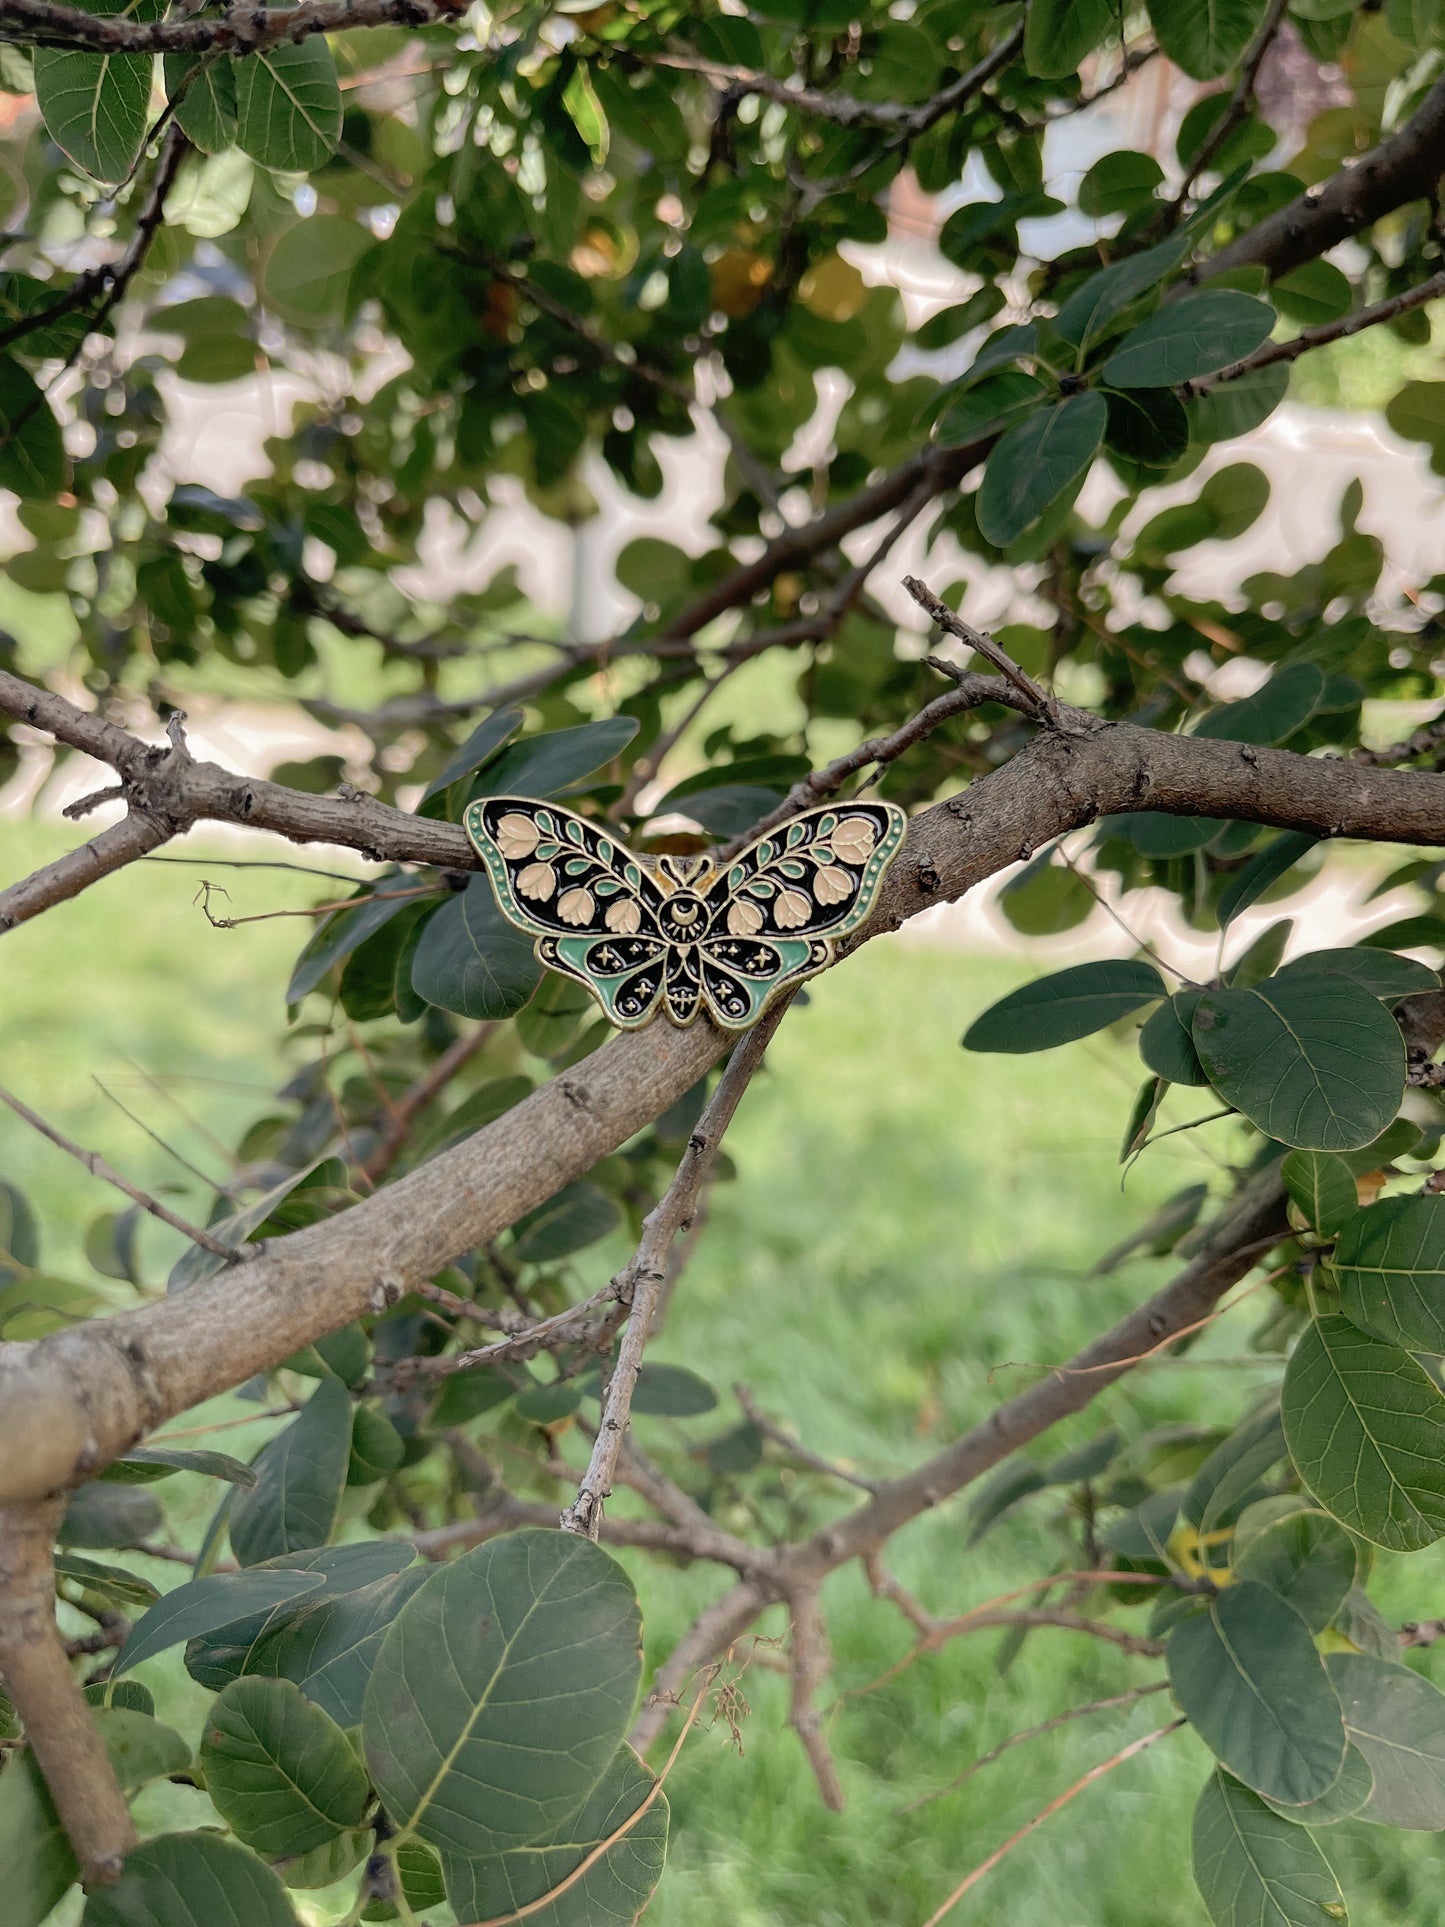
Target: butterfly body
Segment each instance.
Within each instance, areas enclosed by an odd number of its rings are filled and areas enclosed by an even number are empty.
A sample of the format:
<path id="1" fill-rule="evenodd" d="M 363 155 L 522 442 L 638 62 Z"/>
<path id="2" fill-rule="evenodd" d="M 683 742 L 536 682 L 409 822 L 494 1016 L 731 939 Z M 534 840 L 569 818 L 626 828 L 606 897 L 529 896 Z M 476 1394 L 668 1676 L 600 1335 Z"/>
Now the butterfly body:
<path id="1" fill-rule="evenodd" d="M 614 1024 L 633 1029 L 663 1010 L 678 1025 L 690 1024 L 702 1009 L 725 1029 L 749 1029 L 778 990 L 827 966 L 837 942 L 863 922 L 907 824 L 902 812 L 888 804 L 837 804 L 803 813 L 749 845 L 724 865 L 708 855 L 637 857 L 603 828 L 553 803 L 503 795 L 472 803 L 463 819 L 469 836 L 483 858 L 502 913 L 534 938 L 540 962 L 587 985 Z"/>

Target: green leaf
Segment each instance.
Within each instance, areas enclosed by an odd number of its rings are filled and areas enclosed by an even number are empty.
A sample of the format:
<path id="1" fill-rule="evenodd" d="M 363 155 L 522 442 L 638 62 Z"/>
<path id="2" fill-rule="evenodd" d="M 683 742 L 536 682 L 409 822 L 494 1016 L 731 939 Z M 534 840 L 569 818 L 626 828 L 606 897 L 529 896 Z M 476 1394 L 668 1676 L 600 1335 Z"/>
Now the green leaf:
<path id="1" fill-rule="evenodd" d="M 40 47 L 33 54 L 36 102 L 51 138 L 82 170 L 107 183 L 124 182 L 140 155 L 146 131 L 153 59 L 148 55 L 87 53 Z M 156 19 L 161 8 L 149 0 L 89 0 L 85 11 L 102 16 L 122 15 L 141 21 Z"/>
<path id="2" fill-rule="evenodd" d="M 459 1921 L 486 1921 L 535 1903 L 574 1872 L 583 1859 L 638 1812 L 656 1784 L 655 1777 L 625 1744 L 580 1810 L 551 1831 L 521 1847 L 478 1860 L 444 1855 L 443 1866 L 447 1898 Z M 565 1893 L 527 1917 L 533 1927 L 632 1927 L 645 1909 L 660 1878 L 666 1857 L 668 1814 L 666 1795 L 659 1792 L 646 1812 Z"/>
<path id="3" fill-rule="evenodd" d="M 1266 11 L 1266 0 L 1150 0 L 1149 14 L 1161 47 L 1170 59 L 1195 79 L 1212 79 L 1227 72 L 1247 46 Z"/>
<path id="4" fill-rule="evenodd" d="M 471 800 L 498 795 L 515 795 L 539 798 L 551 797 L 572 788 L 610 762 L 632 741 L 640 725 L 636 719 L 623 715 L 513 742 L 497 759 L 485 767 L 471 791 Z"/>
<path id="5" fill-rule="evenodd" d="M 1130 462 L 1156 469 L 1169 469 L 1186 451 L 1189 440 L 1189 420 L 1183 404 L 1168 388 L 1141 388 L 1131 392 L 1107 394 L 1108 415 L 1107 442 L 1110 449 Z"/>
<path id="6" fill-rule="evenodd" d="M 371 1775 L 391 1821 L 448 1854 L 475 1857 L 516 1848 L 561 1825 L 596 1788 L 620 1744 L 632 1711 L 640 1670 L 640 1621 L 632 1585 L 615 1561 L 589 1540 L 555 1532 L 526 1529 L 485 1545 L 430 1576 L 394 1622 L 383 1644 L 366 1696 L 363 1726 Z"/>
<path id="7" fill-rule="evenodd" d="M 17 1756 L 11 1756 L 0 1780 L 0 1864 L 4 1869 L 5 1927 L 40 1927 L 78 1876 L 78 1865 L 65 1830 L 56 1813 L 37 1761 L 28 1747 Z"/>
<path id="8" fill-rule="evenodd" d="M 1280 669 L 1250 696 L 1212 711 L 1201 720 L 1194 732 L 1195 736 L 1256 744 L 1282 743 L 1308 720 L 1322 697 L 1325 685 L 1324 673 L 1312 662 L 1297 662 Z"/>
<path id="9" fill-rule="evenodd" d="M 1271 1400 L 1243 1421 L 1211 1451 L 1192 1478 L 1181 1509 L 1182 1518 L 1207 1535 L 1246 1505 L 1265 1473 L 1286 1456 L 1286 1445 L 1278 1406 Z"/>
<path id="10" fill-rule="evenodd" d="M 234 145 L 237 137 L 237 93 L 235 67 L 229 55 L 221 54 L 201 62 L 189 55 L 167 54 L 164 59 L 164 80 L 168 98 L 172 101 L 182 94 L 174 117 L 192 144 L 207 155 L 220 154 Z"/>
<path id="11" fill-rule="evenodd" d="M 1326 1236 L 1336 1234 L 1358 1210 L 1359 1204 L 1355 1177 L 1345 1160 L 1328 1153 L 1315 1151 L 1293 1151 L 1285 1158 L 1281 1166 L 1281 1178 L 1289 1195 L 1311 1228 Z"/>
<path id="12" fill-rule="evenodd" d="M 518 1221 L 514 1231 L 513 1256 L 522 1263 L 546 1263 L 585 1248 L 610 1233 L 620 1223 L 621 1213 L 614 1199 L 591 1183 L 579 1181 L 570 1184 L 541 1206 Z"/>
<path id="13" fill-rule="evenodd" d="M 1164 982 L 1152 965 L 1138 960 L 1120 960 L 1077 965 L 1010 992 L 976 1019 L 962 1039 L 964 1048 L 982 1052 L 1023 1053 L 1046 1049 L 1095 1033 L 1166 993 Z"/>
<path id="14" fill-rule="evenodd" d="M 424 791 L 422 799 L 423 804 L 484 764 L 505 745 L 522 725 L 525 716 L 520 709 L 503 709 L 494 712 L 483 720 L 470 734 Z"/>
<path id="15" fill-rule="evenodd" d="M 1339 1778 L 1318 1800 L 1302 1806 L 1285 1806 L 1271 1801 L 1265 1801 L 1281 1818 L 1299 1827 L 1312 1827 L 1337 1824 L 1341 1821 L 1359 1816 L 1373 1790 L 1373 1777 L 1370 1768 L 1358 1747 L 1351 1743 L 1347 1745 L 1344 1765 Z"/>
<path id="16" fill-rule="evenodd" d="M 1233 290 L 1212 289 L 1169 303 L 1127 335 L 1103 366 L 1103 379 L 1114 387 L 1127 388 L 1173 386 L 1216 371 L 1248 355 L 1268 337 L 1275 323 L 1275 312 L 1267 303 Z"/>
<path id="17" fill-rule="evenodd" d="M 957 394 L 943 406 L 936 424 L 936 439 L 944 445 L 965 445 L 1012 425 L 1018 418 L 1032 414 L 1050 395 L 1049 387 L 1035 376 L 1012 370 L 989 376 Z"/>
<path id="18" fill-rule="evenodd" d="M 1341 1291 L 1341 1310 L 1362 1329 L 1403 1349 L 1438 1355 L 1445 1353 L 1445 1198 L 1421 1195 L 1386 1199 L 1355 1212 L 1341 1232 L 1332 1263 Z"/>
<path id="19" fill-rule="evenodd" d="M 1168 1082 L 1191 1087 L 1207 1086 L 1209 1081 L 1194 1047 L 1190 1026 L 1194 1010 L 1202 993 L 1198 991 L 1181 991 L 1166 999 L 1146 1021 L 1139 1034 L 1140 1053 L 1147 1067 Z"/>
<path id="20" fill-rule="evenodd" d="M 1108 415 L 1106 399 L 1094 390 L 1048 406 L 1009 430 L 991 452 L 977 499 L 977 525 L 987 541 L 1004 549 L 1036 521 L 1087 469 L 1101 446 Z"/>
<path id="21" fill-rule="evenodd" d="M 251 1467 L 224 1453 L 204 1450 L 195 1451 L 157 1446 L 153 1447 L 133 1447 L 125 1458 L 116 1461 L 101 1474 L 102 1480 L 125 1484 L 147 1484 L 183 1471 L 220 1479 L 227 1483 L 248 1487 L 256 1484 L 256 1475 Z"/>
<path id="22" fill-rule="evenodd" d="M 122 1790 L 135 1791 L 153 1781 L 185 1772 L 191 1766 L 191 1748 L 178 1732 L 143 1711 L 116 1706 L 98 1706 L 94 1716 Z"/>
<path id="23" fill-rule="evenodd" d="M 643 1365 L 639 1370 L 632 1405 L 633 1411 L 644 1415 L 683 1418 L 698 1416 L 716 1409 L 718 1402 L 716 1391 L 700 1375 L 680 1366 L 657 1363 Z"/>
<path id="24" fill-rule="evenodd" d="M 1323 1511 L 1301 1509 L 1271 1523 L 1252 1537 L 1237 1560 L 1238 1576 L 1260 1582 L 1296 1609 L 1313 1633 L 1328 1627 L 1356 1581 L 1357 1547 L 1339 1523 Z"/>
<path id="25" fill-rule="evenodd" d="M 70 1497 L 56 1535 L 59 1544 L 87 1548 L 121 1548 L 134 1546 L 160 1530 L 164 1522 L 161 1508 L 153 1497 L 141 1491 L 95 1481 L 77 1488 Z"/>
<path id="26" fill-rule="evenodd" d="M 357 1406 L 353 1415 L 351 1450 L 346 1483 L 351 1486 L 372 1484 L 400 1468 L 406 1454 L 406 1442 L 386 1414 L 378 1408 L 362 1404 Z"/>
<path id="27" fill-rule="evenodd" d="M 253 1464 L 258 1478 L 254 1488 L 241 1492 L 232 1508 L 230 1524 L 231 1546 L 241 1566 L 253 1566 L 278 1555 L 325 1545 L 335 1527 L 350 1457 L 351 1402 L 345 1387 L 336 1378 L 321 1381 L 300 1415 L 264 1447 Z"/>
<path id="28" fill-rule="evenodd" d="M 385 878 L 379 889 L 359 892 L 356 901 L 325 919 L 300 952 L 285 993 L 286 1004 L 295 1004 L 324 981 L 330 971 L 394 918 L 418 902 L 413 883 L 400 876 Z"/>
<path id="29" fill-rule="evenodd" d="M 210 1831 L 163 1835 L 144 1842 L 127 1856 L 123 1872 L 113 1884 L 98 1886 L 88 1898 L 80 1927 L 298 1927 L 281 1881 L 253 1852 Z"/>
<path id="30" fill-rule="evenodd" d="M 1205 994 L 1195 1012 L 1191 1030 L 1198 1055 L 1218 1093 L 1268 1135 L 1296 1149 L 1349 1150 L 1373 1141 L 1396 1115 L 1405 1089 L 1405 1053 L 1400 1031 L 1379 1001 L 1347 979 L 1301 974 L 1282 975 L 1248 988 L 1223 989 Z"/>
<path id="31" fill-rule="evenodd" d="M 374 1843 L 374 1832 L 368 1825 L 337 1835 L 303 1855 L 286 1857 L 275 1863 L 275 1869 L 289 1890 L 301 1890 L 328 1887 L 343 1879 L 371 1854 Z"/>
<path id="32" fill-rule="evenodd" d="M 1346 1912 L 1339 1884 L 1318 1846 L 1306 1831 L 1275 1814 L 1256 1794 L 1217 1768 L 1202 1792 L 1194 1813 L 1192 1849 L 1194 1877 L 1214 1927 L 1320 1927 L 1325 1919 L 1345 1920 Z"/>
<path id="33" fill-rule="evenodd" d="M 233 1681 L 214 1701 L 208 1713 L 199 1756 L 207 1790 L 214 1805 L 241 1840 L 269 1860 L 306 1853 L 360 1824 L 370 1795 L 366 1773 L 341 1727 L 287 1679 L 246 1677 Z"/>
<path id="34" fill-rule="evenodd" d="M 1229 881 L 1221 895 L 1216 909 L 1221 929 L 1260 898 L 1266 891 L 1314 848 L 1320 839 L 1305 832 L 1285 832 L 1258 853 Z"/>
<path id="35" fill-rule="evenodd" d="M 227 1619 L 189 1642 L 185 1656 L 186 1669 L 198 1683 L 216 1692 L 251 1670 L 277 1670 L 259 1667 L 259 1655 L 268 1637 L 289 1626 L 311 1605 L 329 1604 L 378 1583 L 410 1566 L 414 1556 L 409 1546 L 377 1540 L 286 1555 L 251 1569 L 244 1577 L 266 1573 L 307 1573 L 321 1578 L 321 1588 L 312 1587 L 300 1598 Z M 355 1724 L 355 1717 L 340 1722 L 345 1725 Z"/>
<path id="36" fill-rule="evenodd" d="M 158 1602 L 132 1628 L 113 1670 L 116 1677 L 168 1648 L 231 1623 L 246 1615 L 267 1611 L 320 1589 L 324 1581 L 316 1574 L 284 1571 L 256 1571 L 248 1573 L 213 1575 L 181 1585 Z"/>
<path id="37" fill-rule="evenodd" d="M 317 34 L 295 43 L 283 43 L 245 56 L 236 63 L 237 138 L 242 149 L 265 167 L 288 172 L 307 172 L 322 165 L 334 153 L 341 135 L 342 107 L 334 60 L 325 37 Z"/>
<path id="38" fill-rule="evenodd" d="M 157 1588 L 148 1581 L 122 1568 L 90 1560 L 79 1554 L 57 1549 L 52 1559 L 56 1580 L 69 1579 L 114 1608 L 128 1611 L 138 1607 L 146 1609 L 155 1604 L 161 1596 Z"/>
<path id="39" fill-rule="evenodd" d="M 0 356 L 0 488 L 11 490 L 23 500 L 49 500 L 65 488 L 68 465 L 58 425 L 47 401 L 27 371 L 10 356 Z"/>
<path id="40" fill-rule="evenodd" d="M 1331 1654 L 1326 1662 L 1331 1682 L 1340 1698 L 1350 1739 L 1361 1751 L 1373 1775 L 1374 1788 L 1358 1817 L 1383 1825 L 1435 1832 L 1445 1830 L 1445 1694 L 1411 1669 L 1367 1654 Z"/>
<path id="41" fill-rule="evenodd" d="M 1386 950 L 1363 945 L 1304 953 L 1283 966 L 1279 974 L 1283 976 L 1297 973 L 1346 978 L 1357 984 L 1371 995 L 1392 1003 L 1406 996 L 1425 990 L 1439 990 L 1440 973 L 1411 958 L 1400 956 Z"/>
<path id="42" fill-rule="evenodd" d="M 1024 49 L 1025 63 L 1032 74 L 1045 78 L 1060 78 L 1075 74 L 1083 60 L 1118 23 L 1112 0 L 1030 0 L 1027 13 Z"/>
<path id="43" fill-rule="evenodd" d="M 1282 312 L 1303 325 L 1312 325 L 1337 318 L 1349 312 L 1353 299 L 1351 283 L 1341 269 L 1328 260 L 1318 259 L 1307 263 L 1271 281 L 1271 299 Z"/>
<path id="44" fill-rule="evenodd" d="M 1304 1483 L 1326 1509 L 1357 1535 L 1393 1551 L 1419 1550 L 1445 1535 L 1445 1398 L 1436 1382 L 1408 1352 L 1361 1331 L 1344 1317 L 1329 1314 L 1316 1319 L 1300 1338 L 1286 1367 L 1281 1408 L 1291 1457 Z"/>
<path id="45" fill-rule="evenodd" d="M 246 1673 L 289 1680 L 344 1729 L 361 1723 L 366 1686 L 385 1635 L 407 1601 L 430 1576 L 422 1568 L 410 1567 L 334 1598 L 328 1595 L 288 1616 L 281 1625 L 256 1642 L 246 1658 Z"/>
<path id="46" fill-rule="evenodd" d="M 1125 149 L 1105 154 L 1091 165 L 1080 181 L 1077 198 L 1080 212 L 1093 219 L 1103 219 L 1115 214 L 1128 214 L 1151 201 L 1155 190 L 1163 180 L 1163 171 L 1153 154 Z"/>
<path id="47" fill-rule="evenodd" d="M 1115 317 L 1164 279 L 1180 263 L 1191 246 L 1191 237 L 1183 231 L 1151 248 L 1114 263 L 1094 274 L 1071 294 L 1053 321 L 1053 328 L 1063 339 L 1083 351 L 1101 337 Z"/>
<path id="48" fill-rule="evenodd" d="M 1207 1610 L 1180 1622 L 1168 1639 L 1168 1663 L 1172 1685 L 1182 1711 L 1218 1760 L 1246 1785 L 1285 1805 L 1302 1805 L 1320 1797 L 1340 1775 L 1347 1742 L 1339 1704 L 1309 1630 L 1300 1614 L 1260 1583 L 1244 1579 L 1212 1599 Z"/>
<path id="49" fill-rule="evenodd" d="M 1192 439 L 1196 444 L 1205 445 L 1234 439 L 1250 432 L 1268 418 L 1284 398 L 1289 382 L 1289 367 L 1283 363 L 1272 363 L 1238 377 L 1210 392 L 1195 398 L 1188 406 Z"/>
<path id="50" fill-rule="evenodd" d="M 449 898 L 425 925 L 413 957 L 412 984 L 417 994 L 431 1004 L 465 1017 L 494 1020 L 512 1016 L 525 1005 L 543 976 L 543 967 L 536 957 L 532 939 L 509 923 L 502 914 L 487 876 L 480 874 L 472 878 L 463 894 Z"/>
<path id="51" fill-rule="evenodd" d="M 260 291 L 268 308 L 292 326 L 306 328 L 332 327 L 344 316 L 353 269 L 377 243 L 370 230 L 355 221 L 336 215 L 315 215 L 284 230 L 274 242 L 263 266 Z"/>

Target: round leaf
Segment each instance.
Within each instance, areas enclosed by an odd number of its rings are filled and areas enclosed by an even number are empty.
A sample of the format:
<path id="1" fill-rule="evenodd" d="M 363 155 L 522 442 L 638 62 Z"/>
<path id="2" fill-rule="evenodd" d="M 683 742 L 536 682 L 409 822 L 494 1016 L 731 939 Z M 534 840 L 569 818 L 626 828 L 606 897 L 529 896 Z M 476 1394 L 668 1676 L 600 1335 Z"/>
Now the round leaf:
<path id="1" fill-rule="evenodd" d="M 1214 991 L 1202 998 L 1193 1017 L 1192 1034 L 1198 1055 L 1217 1092 L 1269 1136 L 1296 1148 L 1345 1151 L 1373 1141 L 1396 1115 L 1405 1087 L 1405 1052 L 1399 1029 L 1377 999 L 1346 979 L 1301 973 L 1280 976 L 1250 987 Z"/>
<path id="2" fill-rule="evenodd" d="M 1304 953 L 1283 966 L 1280 975 L 1307 974 L 1348 978 L 1374 996 L 1390 1002 L 1421 991 L 1438 990 L 1440 986 L 1439 972 L 1411 958 L 1400 956 L 1386 950 L 1364 946 Z"/>
<path id="3" fill-rule="evenodd" d="M 1304 1829 L 1276 1815 L 1255 1793 L 1218 1769 L 1203 1790 L 1194 1814 L 1192 1847 L 1194 1877 L 1214 1927 L 1320 1927 L 1325 1918 L 1345 1919 L 1345 1908 L 1339 1884 L 1318 1846 Z"/>
<path id="4" fill-rule="evenodd" d="M 1168 304 L 1125 336 L 1103 367 L 1103 379 L 1115 388 L 1144 388 L 1173 386 L 1216 371 L 1248 355 L 1268 337 L 1275 323 L 1274 310 L 1266 303 L 1235 290 L 1211 289 Z"/>
<path id="5" fill-rule="evenodd" d="M 145 135 L 153 62 L 150 56 L 133 54 L 103 55 L 41 47 L 34 50 L 34 80 L 37 104 L 51 138 L 82 169 L 104 183 L 125 181 L 139 156 Z M 99 15 L 121 14 L 142 20 L 154 19 L 160 10 L 153 0 L 89 0 L 86 11 Z"/>
<path id="6" fill-rule="evenodd" d="M 201 1831 L 155 1837 L 130 1852 L 120 1877 L 113 1884 L 98 1886 L 87 1900 L 80 1927 L 296 1927 L 296 1919 L 279 1878 L 255 1854 L 213 1832 Z"/>
<path id="7" fill-rule="evenodd" d="M 1240 1577 L 1260 1582 L 1294 1608 L 1316 1634 L 1329 1625 L 1356 1581 L 1357 1547 L 1339 1523 L 1325 1513 L 1302 1508 L 1256 1532 L 1236 1561 Z"/>
<path id="8" fill-rule="evenodd" d="M 289 1680 L 344 1729 L 360 1724 L 366 1687 L 384 1637 L 404 1605 L 429 1576 L 423 1569 L 411 1567 L 334 1598 L 327 1596 L 287 1617 L 281 1625 L 255 1642 L 246 1661 L 247 1674 Z"/>
<path id="9" fill-rule="evenodd" d="M 1445 1534 L 1445 1398 L 1436 1382 L 1408 1352 L 1361 1331 L 1344 1317 L 1329 1315 L 1318 1318 L 1303 1334 L 1289 1360 L 1283 1385 L 1282 1414 L 1291 1458 L 1309 1490 L 1343 1525 L 1371 1542 L 1391 1550 L 1419 1550 Z"/>
<path id="10" fill-rule="evenodd" d="M 1301 1805 L 1318 1798 L 1338 1779 L 1347 1744 L 1340 1707 L 1308 1628 L 1300 1614 L 1260 1583 L 1245 1579 L 1215 1597 L 1207 1610 L 1178 1624 L 1169 1638 L 1168 1665 L 1176 1699 L 1203 1741 L 1230 1772 L 1256 1790 L 1286 1805 Z"/>
<path id="11" fill-rule="evenodd" d="M 622 1742 L 640 1675 L 640 1619 L 631 1583 L 613 1559 L 588 1539 L 529 1529 L 485 1545 L 431 1576 L 400 1614 L 383 1643 L 366 1696 L 363 1724 L 371 1774 L 391 1820 L 447 1854 L 473 1857 L 505 1851 L 559 1826 L 592 1793 Z"/>
<path id="12" fill-rule="evenodd" d="M 1329 1153 L 1314 1151 L 1294 1151 L 1285 1158 L 1281 1166 L 1281 1177 L 1291 1198 L 1311 1228 L 1327 1236 L 1336 1233 L 1355 1215 L 1359 1208 L 1356 1182 L 1350 1167 L 1344 1160 Z"/>
<path id="13" fill-rule="evenodd" d="M 1248 45 L 1266 11 L 1266 0 L 1150 0 L 1149 13 L 1160 47 L 1185 73 L 1197 79 L 1212 79 L 1227 72 Z"/>
<path id="14" fill-rule="evenodd" d="M 336 149 L 342 127 L 342 105 L 333 56 L 324 36 L 315 35 L 294 43 L 283 43 L 248 54 L 236 62 L 236 100 L 239 146 L 265 167 L 290 172 L 305 172 L 322 165 Z"/>
<path id="15" fill-rule="evenodd" d="M 1373 1775 L 1374 1788 L 1359 1817 L 1384 1825 L 1435 1832 L 1445 1829 L 1445 1695 L 1429 1681 L 1405 1667 L 1367 1654 L 1332 1654 L 1326 1661 L 1330 1679 L 1342 1703 L 1349 1737 L 1363 1755 Z"/>
<path id="16" fill-rule="evenodd" d="M 214 1805 L 240 1839 L 268 1859 L 307 1853 L 360 1824 L 369 1798 L 368 1777 L 341 1727 L 286 1679 L 244 1677 L 231 1683 L 214 1701 L 208 1714 L 200 1752 L 206 1787 Z"/>
<path id="17" fill-rule="evenodd" d="M 1445 1199 L 1433 1195 L 1387 1199 L 1355 1213 L 1340 1234 L 1333 1261 L 1345 1314 L 1365 1330 L 1406 1350 L 1445 1354 Z"/>
<path id="18" fill-rule="evenodd" d="M 962 1039 L 964 1048 L 980 1052 L 1023 1053 L 1051 1048 L 1092 1034 L 1165 994 L 1164 982 L 1152 965 L 1135 959 L 1093 963 L 1072 967 L 1011 992 L 976 1019 Z"/>
<path id="19" fill-rule="evenodd" d="M 469 1018 L 495 1020 L 514 1015 L 528 1001 L 544 974 L 531 938 L 511 925 L 498 909 L 490 881 L 482 874 L 471 879 L 465 892 L 446 901 L 425 925 L 412 960 L 412 984 L 417 994 L 431 1004 Z"/>

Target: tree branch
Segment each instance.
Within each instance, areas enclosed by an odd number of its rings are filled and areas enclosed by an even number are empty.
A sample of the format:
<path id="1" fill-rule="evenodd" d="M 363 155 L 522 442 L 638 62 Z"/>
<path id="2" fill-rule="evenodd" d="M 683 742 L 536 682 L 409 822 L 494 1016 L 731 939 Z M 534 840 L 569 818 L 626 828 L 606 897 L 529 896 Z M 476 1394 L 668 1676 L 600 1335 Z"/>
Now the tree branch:
<path id="1" fill-rule="evenodd" d="M 1210 392 L 1251 372 L 1278 363 L 1289 363 L 1310 350 L 1351 336 L 1445 296 L 1445 269 L 1420 284 L 1344 316 L 1304 328 L 1292 340 L 1268 342 L 1254 353 L 1214 374 L 1181 385 L 1179 392 L 1186 400 Z M 1392 760 L 1388 751 L 1376 759 L 1382 762 Z M 1368 753 L 1355 760 L 1370 761 Z"/>
<path id="2" fill-rule="evenodd" d="M 145 22 L 126 15 L 99 16 L 49 0 L 6 0 L 0 23 L 0 42 L 114 54 L 230 52 L 241 56 L 314 35 L 375 26 L 419 27 L 458 19 L 466 9 L 460 0 L 307 0 L 293 8 L 232 4 L 220 18 L 174 15 L 165 21 Z"/>

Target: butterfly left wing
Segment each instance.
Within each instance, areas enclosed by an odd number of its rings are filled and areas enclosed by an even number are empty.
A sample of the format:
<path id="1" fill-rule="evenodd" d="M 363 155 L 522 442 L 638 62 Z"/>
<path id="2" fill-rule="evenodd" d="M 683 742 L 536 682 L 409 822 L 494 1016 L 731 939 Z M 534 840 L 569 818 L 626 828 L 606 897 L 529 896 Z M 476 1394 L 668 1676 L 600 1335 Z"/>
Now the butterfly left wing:
<path id="1" fill-rule="evenodd" d="M 709 925 L 700 945 L 703 995 L 714 1018 L 722 1027 L 743 1029 L 755 1022 L 777 989 L 820 971 L 832 961 L 835 944 L 862 924 L 872 907 L 883 876 L 903 840 L 907 819 L 901 810 L 884 802 L 828 805 L 802 813 L 744 848 L 705 890 Z"/>

